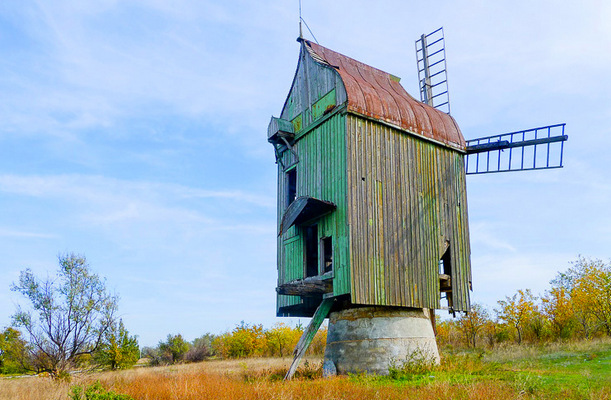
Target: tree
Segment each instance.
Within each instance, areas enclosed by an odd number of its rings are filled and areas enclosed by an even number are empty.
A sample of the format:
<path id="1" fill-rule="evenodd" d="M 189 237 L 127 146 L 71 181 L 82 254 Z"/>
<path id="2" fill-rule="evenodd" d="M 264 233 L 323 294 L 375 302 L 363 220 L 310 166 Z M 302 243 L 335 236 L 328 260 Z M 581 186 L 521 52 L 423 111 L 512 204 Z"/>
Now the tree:
<path id="1" fill-rule="evenodd" d="M 498 303 L 501 307 L 497 312 L 499 318 L 515 328 L 517 332 L 517 342 L 521 344 L 523 337 L 525 327 L 535 314 L 537 305 L 535 303 L 536 297 L 532 295 L 530 289 L 518 290 L 518 292 L 511 297 L 507 296 L 505 300 L 499 300 Z"/>
<path id="2" fill-rule="evenodd" d="M 27 342 L 21 338 L 21 332 L 13 328 L 9 327 L 2 332 L 0 332 L 0 374 L 8 374 L 24 372 L 30 369 L 29 366 L 27 352 Z"/>
<path id="3" fill-rule="evenodd" d="M 139 360 L 140 350 L 136 336 L 129 336 L 129 332 L 125 329 L 122 319 L 119 324 L 115 324 L 105 333 L 103 342 L 98 350 L 94 354 L 94 360 L 101 365 L 107 366 L 112 370 L 128 368 L 134 365 Z"/>
<path id="4" fill-rule="evenodd" d="M 44 280 L 37 278 L 29 268 L 21 272 L 18 283 L 12 285 L 12 290 L 19 292 L 30 301 L 31 307 L 25 310 L 19 305 L 13 317 L 14 326 L 24 329 L 29 335 L 31 357 L 36 361 L 37 370 L 48 372 L 55 378 L 66 375 L 69 370 L 77 365 L 80 359 L 97 351 L 103 342 L 104 336 L 114 323 L 117 309 L 118 297 L 109 293 L 106 288 L 105 281 L 96 274 L 92 273 L 84 256 L 72 254 L 58 256 L 59 266 L 57 276 L 53 279 L 48 277 Z"/>
<path id="5" fill-rule="evenodd" d="M 464 314 L 459 318 L 457 326 L 462 335 L 466 340 L 467 344 L 475 348 L 476 346 L 476 340 L 478 333 L 485 325 L 489 318 L 488 313 L 485 308 L 478 304 L 473 304 L 471 310 L 467 313 Z"/>
<path id="6" fill-rule="evenodd" d="M 574 330 L 575 320 L 575 315 L 568 289 L 558 285 L 553 287 L 541 298 L 542 304 L 542 312 L 550 323 L 552 332 L 554 337 L 564 339 L 570 338 Z"/>
<path id="7" fill-rule="evenodd" d="M 555 287 L 564 289 L 569 295 L 573 313 L 582 330 L 585 337 L 589 337 L 591 331 L 600 330 L 611 336 L 611 264 L 606 264 L 601 260 L 581 257 L 565 272 L 561 273 L 551 282 Z"/>
<path id="8" fill-rule="evenodd" d="M 181 334 L 173 335 L 169 334 L 165 342 L 160 342 L 158 346 L 160 351 L 163 355 L 163 359 L 168 359 L 171 363 L 175 363 L 181 360 L 186 352 L 189 350 L 189 343 L 184 340 Z"/>
<path id="9" fill-rule="evenodd" d="M 609 336 L 611 336 L 611 265 L 606 265 L 600 260 L 588 260 L 581 257 L 574 265 L 577 272 L 577 277 L 573 282 L 573 286 L 571 292 L 571 298 L 579 313 L 589 315 L 596 323 L 596 328 L 599 328 Z"/>

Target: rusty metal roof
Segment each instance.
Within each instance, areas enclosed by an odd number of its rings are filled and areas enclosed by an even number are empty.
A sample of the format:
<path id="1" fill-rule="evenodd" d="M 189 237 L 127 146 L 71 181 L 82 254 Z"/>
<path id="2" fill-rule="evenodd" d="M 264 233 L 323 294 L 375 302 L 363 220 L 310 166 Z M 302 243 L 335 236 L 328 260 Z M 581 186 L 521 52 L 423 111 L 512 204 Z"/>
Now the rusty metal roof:
<path id="1" fill-rule="evenodd" d="M 348 100 L 348 110 L 365 116 L 384 121 L 407 131 L 461 150 L 466 148 L 465 140 L 454 118 L 443 112 L 418 101 L 408 94 L 399 82 L 399 79 L 390 74 L 360 62 L 307 40 L 303 39 L 304 44 L 310 55 L 318 62 L 335 68 L 340 75 L 346 89 Z"/>

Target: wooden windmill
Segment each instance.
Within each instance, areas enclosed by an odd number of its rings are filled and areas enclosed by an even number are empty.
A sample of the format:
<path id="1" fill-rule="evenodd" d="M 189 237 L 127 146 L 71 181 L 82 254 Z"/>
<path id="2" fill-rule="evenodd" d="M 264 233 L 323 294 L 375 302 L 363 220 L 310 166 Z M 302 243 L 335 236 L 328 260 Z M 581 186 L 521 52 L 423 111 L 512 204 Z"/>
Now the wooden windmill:
<path id="1" fill-rule="evenodd" d="M 435 309 L 447 308 L 451 312 L 470 310 L 471 273 L 466 191 L 466 174 L 557 167 L 562 166 L 564 124 L 467 141 L 450 113 L 442 29 L 420 38 L 416 45 L 421 85 L 422 103 L 411 97 L 399 83 L 399 78 L 302 38 L 298 65 L 291 88 L 279 118 L 272 117 L 268 129 L 268 140 L 274 147 L 278 169 L 277 316 L 313 317 L 296 350 L 296 359 L 287 377 L 291 375 L 317 329 L 326 317 L 330 318 L 325 367 L 337 373 L 364 371 L 385 373 L 391 362 L 400 361 L 416 349 L 425 351 L 431 358 L 438 359 L 433 327 Z"/>

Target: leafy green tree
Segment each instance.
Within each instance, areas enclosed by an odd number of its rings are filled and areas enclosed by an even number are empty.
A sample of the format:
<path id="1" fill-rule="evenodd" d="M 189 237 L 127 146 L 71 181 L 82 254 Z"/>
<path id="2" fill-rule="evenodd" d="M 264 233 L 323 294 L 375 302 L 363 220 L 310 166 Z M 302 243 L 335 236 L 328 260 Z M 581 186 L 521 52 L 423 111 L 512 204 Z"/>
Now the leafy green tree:
<path id="1" fill-rule="evenodd" d="M 94 355 L 94 360 L 101 365 L 107 366 L 112 370 L 129 368 L 135 364 L 139 358 L 140 350 L 136 336 L 130 336 L 121 319 L 118 324 L 115 324 L 105 333 L 103 343 Z"/>
<path id="2" fill-rule="evenodd" d="M 159 350 L 164 356 L 164 358 L 169 359 L 170 363 L 175 363 L 182 360 L 184 355 L 189 349 L 189 343 L 183 339 L 182 334 L 173 335 L 169 334 L 165 342 L 160 342 L 158 346 Z"/>
<path id="3" fill-rule="evenodd" d="M 2 332 L 0 332 L 0 374 L 8 374 L 25 372 L 30 369 L 28 361 L 27 351 L 28 347 L 27 342 L 21 338 L 21 332 L 13 328 L 9 327 Z"/>
<path id="4" fill-rule="evenodd" d="M 67 376 L 67 372 L 76 366 L 83 357 L 90 356 L 100 348 L 106 333 L 115 322 L 115 314 L 117 310 L 118 297 L 108 292 L 105 285 L 105 281 L 96 274 L 92 273 L 84 256 L 72 254 L 59 255 L 59 267 L 56 277 L 43 279 L 36 277 L 30 269 L 22 271 L 18 282 L 12 285 L 12 290 L 20 293 L 30 301 L 30 307 L 25 309 L 19 306 L 13 317 L 14 325 L 25 330 L 29 336 L 31 358 L 35 361 L 37 370 L 48 372 L 54 377 Z"/>

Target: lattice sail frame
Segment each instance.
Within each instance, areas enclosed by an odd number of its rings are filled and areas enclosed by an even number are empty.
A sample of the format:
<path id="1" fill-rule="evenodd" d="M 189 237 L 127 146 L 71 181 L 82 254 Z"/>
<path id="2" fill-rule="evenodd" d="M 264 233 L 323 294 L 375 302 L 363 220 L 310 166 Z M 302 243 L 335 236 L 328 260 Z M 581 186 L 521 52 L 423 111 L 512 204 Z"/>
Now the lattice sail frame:
<path id="1" fill-rule="evenodd" d="M 449 93 L 445 49 L 445 42 L 443 28 L 442 27 L 426 35 L 422 35 L 415 43 L 420 93 L 421 101 L 450 115 Z"/>
<path id="2" fill-rule="evenodd" d="M 565 123 L 519 131 L 473 139 L 467 141 L 465 165 L 466 174 L 478 174 L 502 172 L 560 168 L 563 166 L 563 158 L 564 142 L 569 138 L 565 133 Z"/>

